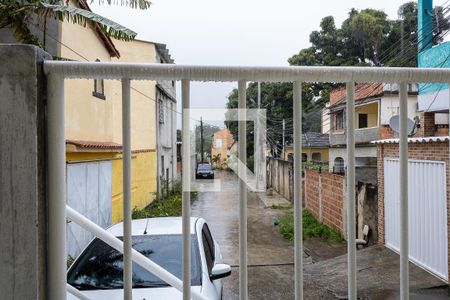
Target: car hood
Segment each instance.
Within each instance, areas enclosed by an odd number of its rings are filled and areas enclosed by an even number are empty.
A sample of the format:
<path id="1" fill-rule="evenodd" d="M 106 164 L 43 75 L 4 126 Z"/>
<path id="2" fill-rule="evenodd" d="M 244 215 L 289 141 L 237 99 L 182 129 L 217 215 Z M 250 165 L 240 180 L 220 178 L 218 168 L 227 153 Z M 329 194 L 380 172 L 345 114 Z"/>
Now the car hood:
<path id="1" fill-rule="evenodd" d="M 144 300 L 168 299 L 173 300 L 182 299 L 182 293 L 172 287 L 164 287 L 160 288 L 141 288 L 133 289 L 133 300 Z M 123 300 L 123 290 L 90 290 L 82 291 L 83 294 L 93 300 Z M 79 299 L 68 292 L 67 297 L 68 300 L 77 300 Z M 202 291 L 200 286 L 193 286 L 192 289 L 198 292 Z"/>

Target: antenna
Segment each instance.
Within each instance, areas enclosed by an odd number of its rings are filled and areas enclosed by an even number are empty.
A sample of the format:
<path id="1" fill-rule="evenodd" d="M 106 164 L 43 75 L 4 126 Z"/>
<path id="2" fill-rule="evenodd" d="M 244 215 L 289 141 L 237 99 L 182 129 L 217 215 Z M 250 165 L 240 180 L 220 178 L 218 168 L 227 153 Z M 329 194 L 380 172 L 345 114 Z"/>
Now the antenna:
<path id="1" fill-rule="evenodd" d="M 416 134 L 417 132 L 417 128 L 419 127 L 419 123 L 416 117 L 414 121 L 408 118 L 407 122 L 407 126 L 408 136 L 412 136 Z M 394 132 L 398 134 L 400 133 L 400 128 L 399 126 L 400 122 L 399 115 L 395 115 L 389 119 L 389 125 Z"/>
<path id="2" fill-rule="evenodd" d="M 149 219 L 151 218 L 147 218 L 146 226 L 143 233 L 144 235 L 147 234 L 147 230 L 149 222 Z"/>

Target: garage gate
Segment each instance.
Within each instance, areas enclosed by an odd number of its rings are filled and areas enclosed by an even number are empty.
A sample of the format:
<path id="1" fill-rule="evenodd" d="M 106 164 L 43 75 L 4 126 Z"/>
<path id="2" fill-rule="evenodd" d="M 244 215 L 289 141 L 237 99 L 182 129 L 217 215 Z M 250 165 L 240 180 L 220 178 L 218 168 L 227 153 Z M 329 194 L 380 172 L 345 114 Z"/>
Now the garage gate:
<path id="1" fill-rule="evenodd" d="M 408 165 L 408 174 L 409 252 L 410 260 L 444 280 L 448 281 L 448 234 L 447 211 L 445 162 L 439 161 L 409 160 Z M 399 159 L 387 158 L 384 161 L 384 176 L 385 240 L 388 247 L 398 252 L 400 248 L 400 222 Z"/>
<path id="2" fill-rule="evenodd" d="M 112 165 L 111 161 L 104 161 L 100 162 L 96 162 L 69 164 L 67 166 L 67 201 L 68 205 L 105 229 L 111 225 L 112 215 L 112 207 L 111 194 L 112 180 L 111 175 L 112 169 Z M 66 226 L 67 234 L 67 254 L 76 258 L 94 236 L 76 224 L 70 223 Z"/>

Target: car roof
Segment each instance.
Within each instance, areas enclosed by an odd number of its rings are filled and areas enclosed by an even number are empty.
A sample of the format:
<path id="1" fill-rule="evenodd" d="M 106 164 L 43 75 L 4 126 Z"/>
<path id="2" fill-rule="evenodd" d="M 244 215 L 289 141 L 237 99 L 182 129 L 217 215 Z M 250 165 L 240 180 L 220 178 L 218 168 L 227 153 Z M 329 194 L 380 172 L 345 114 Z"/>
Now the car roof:
<path id="1" fill-rule="evenodd" d="M 141 219 L 137 219 L 132 221 L 132 235 L 143 235 L 148 220 L 147 234 L 154 235 L 163 235 L 178 234 L 182 234 L 182 217 L 154 217 L 156 218 Z M 110 227 L 107 231 L 115 236 L 123 236 L 123 221 Z M 194 234 L 195 232 L 196 221 L 200 218 L 190 217 L 190 233 Z"/>

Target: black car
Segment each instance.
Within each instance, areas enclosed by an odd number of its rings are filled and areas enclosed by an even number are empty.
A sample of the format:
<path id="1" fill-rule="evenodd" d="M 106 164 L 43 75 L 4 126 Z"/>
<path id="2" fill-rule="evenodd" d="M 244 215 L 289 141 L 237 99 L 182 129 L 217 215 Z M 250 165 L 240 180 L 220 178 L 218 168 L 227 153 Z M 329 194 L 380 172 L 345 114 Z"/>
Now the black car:
<path id="1" fill-rule="evenodd" d="M 207 163 L 200 163 L 202 164 L 198 164 L 196 170 L 196 179 L 214 179 L 214 173 L 211 165 Z"/>

